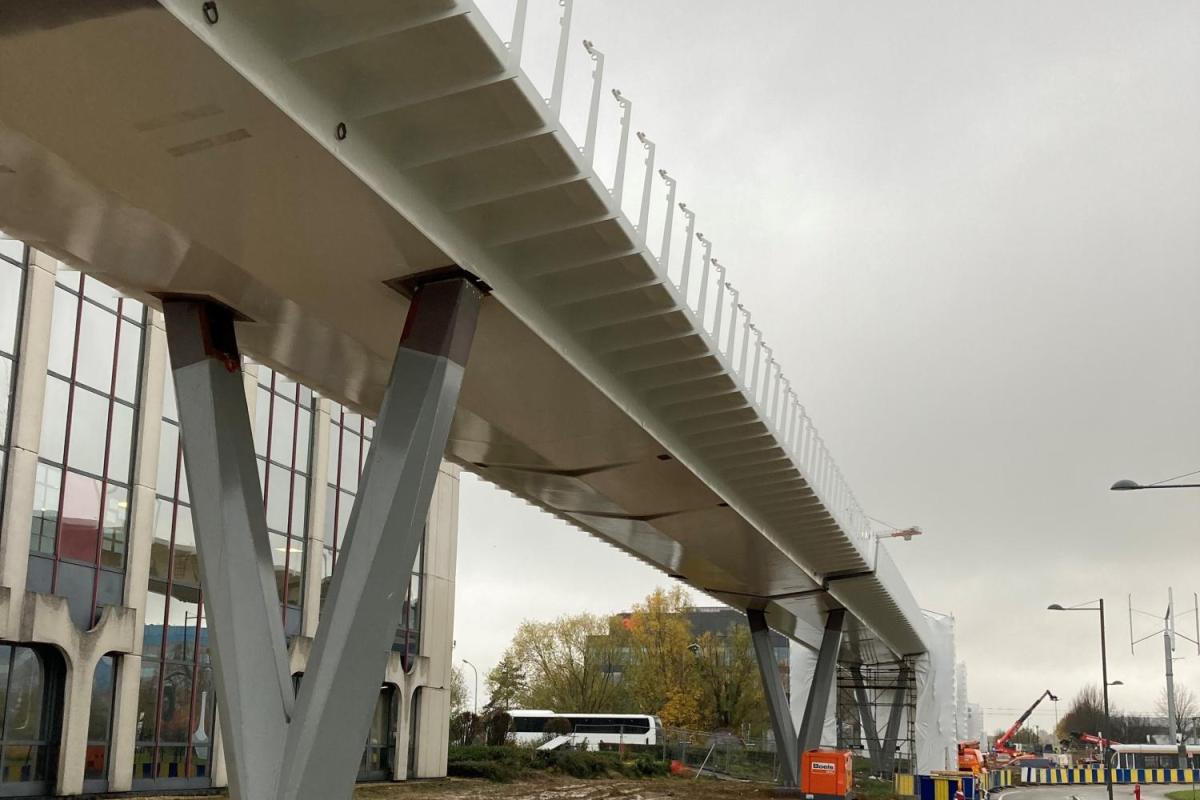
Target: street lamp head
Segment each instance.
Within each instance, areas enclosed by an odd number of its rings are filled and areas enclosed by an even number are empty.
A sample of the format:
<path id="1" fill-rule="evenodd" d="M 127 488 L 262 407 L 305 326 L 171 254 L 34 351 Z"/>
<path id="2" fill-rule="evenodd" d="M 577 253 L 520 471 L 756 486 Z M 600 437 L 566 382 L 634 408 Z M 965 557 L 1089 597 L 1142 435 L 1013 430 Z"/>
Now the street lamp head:
<path id="1" fill-rule="evenodd" d="M 1123 681 L 1119 680 L 1116 680 L 1111 682 L 1107 685 L 1112 686 L 1124 686 Z"/>
<path id="2" fill-rule="evenodd" d="M 1058 611 L 1067 610 L 1059 604 L 1055 603 L 1048 606 L 1048 610 Z"/>
<path id="3" fill-rule="evenodd" d="M 1129 479 L 1121 479 L 1114 483 L 1109 489 L 1113 491 L 1122 491 L 1135 490 L 1143 488 L 1141 484 Z"/>

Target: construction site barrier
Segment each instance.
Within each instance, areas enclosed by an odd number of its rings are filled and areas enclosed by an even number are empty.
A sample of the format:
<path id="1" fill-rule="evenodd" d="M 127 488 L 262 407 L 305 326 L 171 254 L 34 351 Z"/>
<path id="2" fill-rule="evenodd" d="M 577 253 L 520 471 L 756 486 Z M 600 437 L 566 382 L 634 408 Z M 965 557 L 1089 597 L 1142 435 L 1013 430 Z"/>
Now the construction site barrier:
<path id="1" fill-rule="evenodd" d="M 918 798 L 922 800 L 954 800 L 957 791 L 961 790 L 966 800 L 979 800 L 986 793 L 1014 786 L 1018 780 L 1015 770 L 986 770 L 977 775 L 970 773 L 936 773 L 925 776 L 917 776 L 906 774 L 897 774 L 894 779 L 894 790 L 899 797 Z"/>
<path id="2" fill-rule="evenodd" d="M 1100 768 L 1027 768 L 1021 770 L 1022 783 L 1055 785 L 1060 784 L 1105 784 L 1104 770 Z M 1109 771 L 1112 782 L 1120 784 L 1193 784 L 1200 780 L 1200 770 L 1192 769 L 1113 769 Z"/>
<path id="3" fill-rule="evenodd" d="M 967 773 L 940 774 L 916 776 L 908 774 L 897 774 L 894 778 L 894 790 L 899 797 L 917 798 L 921 800 L 954 800 L 957 792 L 962 791 L 966 800 L 978 800 L 979 783 L 974 775 Z"/>

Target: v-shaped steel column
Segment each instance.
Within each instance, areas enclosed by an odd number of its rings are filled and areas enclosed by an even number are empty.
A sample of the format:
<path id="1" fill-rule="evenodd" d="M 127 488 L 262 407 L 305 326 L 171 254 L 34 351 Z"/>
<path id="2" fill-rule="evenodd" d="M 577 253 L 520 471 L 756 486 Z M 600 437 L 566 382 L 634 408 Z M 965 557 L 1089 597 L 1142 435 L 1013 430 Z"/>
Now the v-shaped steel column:
<path id="1" fill-rule="evenodd" d="M 285 639 L 253 441 L 231 311 L 212 302 L 168 299 L 163 304 L 179 416 L 217 691 L 222 703 L 220 719 L 232 797 L 258 800 L 274 797 L 284 746 L 284 733 L 293 711 L 294 696 L 285 649 Z"/>
<path id="2" fill-rule="evenodd" d="M 845 609 L 834 609 L 827 613 L 826 624 L 798 736 L 800 753 L 819 747 L 831 693 L 834 689 L 838 656 L 842 640 Z"/>
<path id="3" fill-rule="evenodd" d="M 350 797 L 394 633 L 403 609 L 405 577 L 411 572 L 451 424 L 484 290 L 466 274 L 456 270 L 429 275 L 417 283 L 341 552 L 299 697 L 293 700 L 279 606 L 231 313 L 215 304 L 191 300 L 164 300 L 205 597 L 208 607 L 218 693 L 222 699 L 222 729 L 230 771 L 231 797 L 237 800 L 330 800 Z"/>
<path id="4" fill-rule="evenodd" d="M 780 780 L 784 787 L 799 787 L 799 763 L 798 744 L 787 696 L 771 642 L 771 632 L 767 624 L 764 611 L 756 609 L 746 609 L 753 646 L 761 677 L 781 766 Z"/>
<path id="5" fill-rule="evenodd" d="M 374 438 L 348 524 L 346 543 L 342 549 L 299 695 L 296 716 L 289 728 L 278 797 L 290 800 L 327 800 L 350 796 L 397 624 L 401 618 L 406 584 L 417 553 L 441 457 L 444 453 L 483 294 L 475 284 L 460 277 L 423 284 L 416 291 L 375 429 Z"/>

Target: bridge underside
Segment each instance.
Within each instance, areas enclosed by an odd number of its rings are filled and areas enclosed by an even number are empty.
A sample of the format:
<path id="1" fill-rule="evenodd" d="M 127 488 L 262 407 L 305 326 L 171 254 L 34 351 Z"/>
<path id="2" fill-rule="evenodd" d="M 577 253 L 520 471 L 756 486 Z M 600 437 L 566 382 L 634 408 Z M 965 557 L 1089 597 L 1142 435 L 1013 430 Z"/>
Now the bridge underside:
<path id="1" fill-rule="evenodd" d="M 444 457 L 735 608 L 760 612 L 766 624 L 816 651 L 828 645 L 827 618 L 844 615 L 847 640 L 871 631 L 881 651 L 845 657 L 880 659 L 924 651 L 926 634 L 920 611 L 885 551 L 846 533 L 835 506 L 793 459 L 794 432 L 785 435 L 681 297 L 523 75 L 507 66 L 503 47 L 469 3 L 440 0 L 400 3 L 363 0 L 345 13 L 338 2 L 221 4 L 221 22 L 205 22 L 200 5 L 116 0 L 102 4 L 17 2 L 0 17 L 0 227 L 158 308 L 162 298 L 202 297 L 234 310 L 239 348 L 373 417 L 381 411 L 409 306 L 405 278 L 457 264 L 490 284 L 448 431 Z"/>

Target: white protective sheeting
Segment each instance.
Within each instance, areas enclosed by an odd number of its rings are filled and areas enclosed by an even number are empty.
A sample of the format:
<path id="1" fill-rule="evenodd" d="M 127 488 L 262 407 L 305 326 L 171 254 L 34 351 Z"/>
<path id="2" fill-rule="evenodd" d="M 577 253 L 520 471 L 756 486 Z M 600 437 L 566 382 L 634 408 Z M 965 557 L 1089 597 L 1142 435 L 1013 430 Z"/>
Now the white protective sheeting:
<path id="1" fill-rule="evenodd" d="M 931 632 L 928 652 L 915 659 L 917 699 L 915 716 L 916 756 L 916 770 L 917 774 L 928 774 L 936 770 L 953 769 L 957 766 L 956 714 L 954 618 L 925 611 L 927 624 Z"/>
<path id="2" fill-rule="evenodd" d="M 795 730 L 799 734 L 817 661 L 817 652 L 791 641 L 790 646 L 790 708 Z M 821 745 L 833 747 L 837 745 L 836 701 L 837 691 L 835 680 L 827 699 L 827 705 L 821 737 Z"/>

